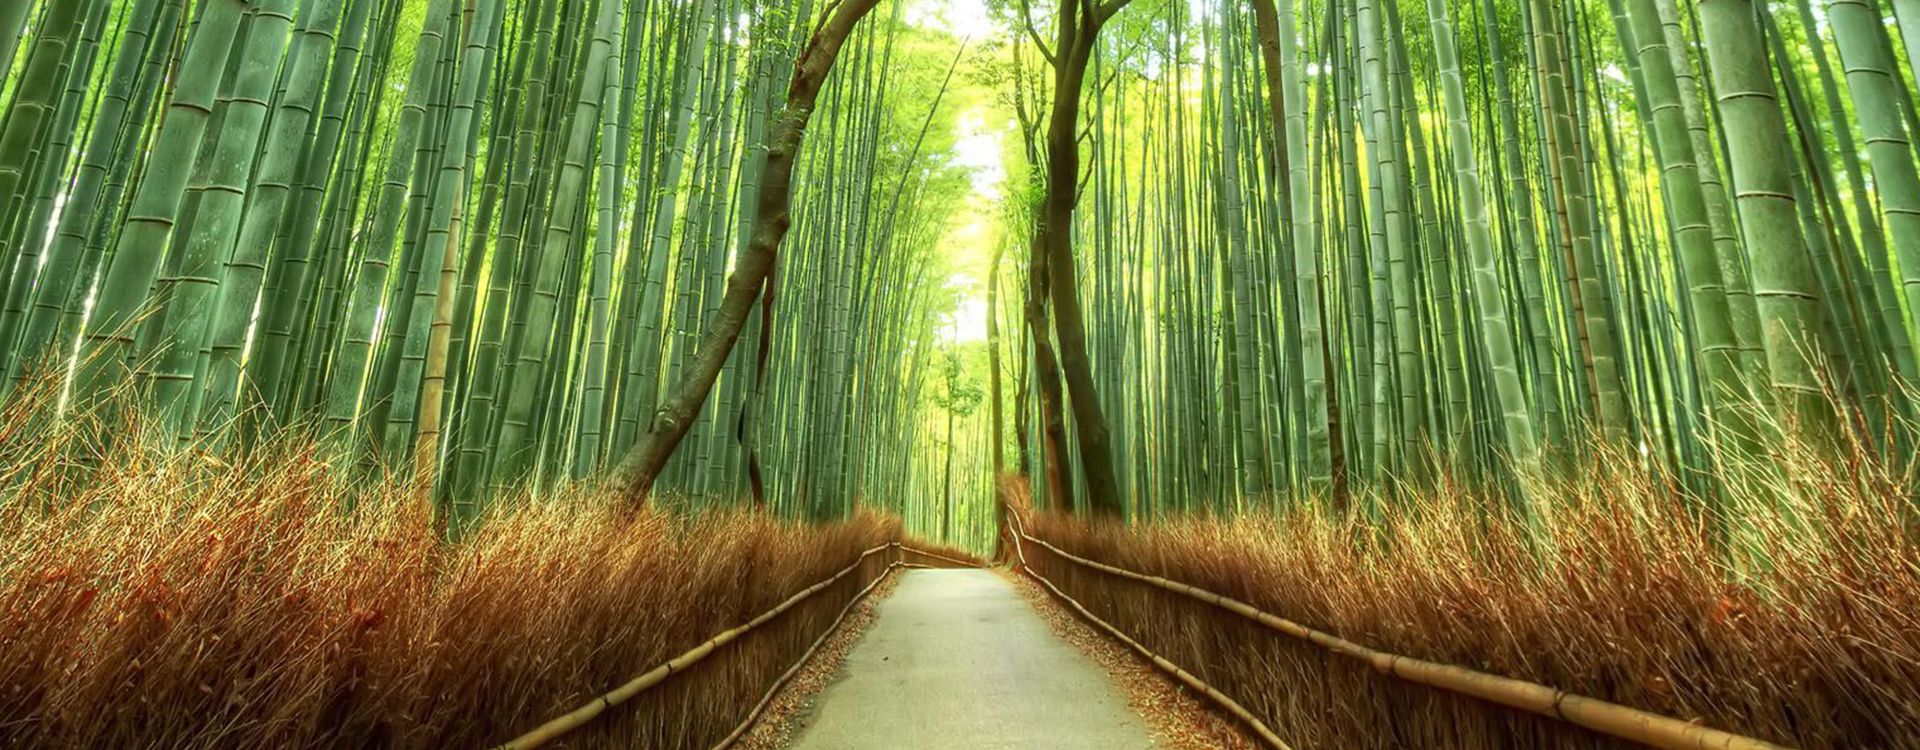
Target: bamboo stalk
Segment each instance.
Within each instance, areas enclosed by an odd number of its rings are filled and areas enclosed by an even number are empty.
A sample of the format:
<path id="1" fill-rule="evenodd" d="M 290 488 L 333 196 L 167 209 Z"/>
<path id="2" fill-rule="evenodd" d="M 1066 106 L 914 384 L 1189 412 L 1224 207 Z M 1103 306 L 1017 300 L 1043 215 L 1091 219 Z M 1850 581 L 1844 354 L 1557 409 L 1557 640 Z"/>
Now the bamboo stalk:
<path id="1" fill-rule="evenodd" d="M 834 575 L 795 594 L 773 608 L 742 625 L 723 632 L 684 653 L 575 709 L 499 746 L 496 750 L 525 750 L 538 747 L 585 725 L 611 707 L 623 703 L 704 659 L 719 648 L 762 625 L 854 572 L 871 556 L 885 550 L 899 548 L 900 543 L 892 542 L 866 550 L 851 564 Z"/>
<path id="2" fill-rule="evenodd" d="M 1023 538 L 1033 541 L 1039 541 L 1026 536 L 1023 530 L 1017 530 L 1014 537 L 1016 553 L 1020 560 L 1021 569 L 1074 609 L 1083 617 L 1148 660 L 1157 668 L 1171 675 L 1240 719 L 1268 745 L 1279 750 L 1291 750 L 1291 746 L 1278 737 L 1266 724 L 1235 700 L 1168 660 L 1154 653 L 1113 626 L 1095 615 L 1027 564 L 1019 541 Z M 1018 520 L 1017 513 L 1009 513 L 1015 524 L 1024 527 Z"/>
<path id="3" fill-rule="evenodd" d="M 764 695 L 732 733 L 715 745 L 713 750 L 728 750 L 751 729 L 774 698 L 801 668 L 809 662 L 815 654 L 837 630 L 853 609 L 896 570 L 904 568 L 924 568 L 924 566 L 894 561 L 883 573 L 854 596 L 827 627 L 800 657 L 781 675 L 774 681 Z M 910 548 L 902 546 L 904 550 L 915 551 Z"/>
<path id="4" fill-rule="evenodd" d="M 1023 523 L 1016 536 L 1045 548 L 1061 558 L 1092 569 L 1153 586 L 1219 607 L 1272 629 L 1369 664 L 1382 673 L 1417 683 L 1562 720 L 1609 736 L 1665 750 L 1783 750 L 1783 746 L 1702 726 L 1595 698 L 1565 692 L 1552 687 L 1450 665 L 1378 651 L 1264 611 L 1238 600 L 1166 578 L 1133 572 L 1068 553 L 1043 540 L 1025 534 Z"/>

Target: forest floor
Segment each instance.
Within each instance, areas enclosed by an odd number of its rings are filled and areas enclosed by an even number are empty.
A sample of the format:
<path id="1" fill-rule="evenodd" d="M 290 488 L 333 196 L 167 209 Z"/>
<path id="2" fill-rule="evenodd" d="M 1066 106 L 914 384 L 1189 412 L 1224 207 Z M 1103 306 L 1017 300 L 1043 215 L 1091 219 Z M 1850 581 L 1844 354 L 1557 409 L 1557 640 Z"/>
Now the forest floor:
<path id="1" fill-rule="evenodd" d="M 1011 582 L 987 570 L 915 570 L 906 573 L 894 593 L 878 605 L 872 627 L 847 655 L 839 674 L 796 720 L 794 748 L 799 750 L 889 748 L 1040 748 L 1122 750 L 1168 747 L 1130 702 L 1128 692 L 1088 655 L 1057 635 Z"/>

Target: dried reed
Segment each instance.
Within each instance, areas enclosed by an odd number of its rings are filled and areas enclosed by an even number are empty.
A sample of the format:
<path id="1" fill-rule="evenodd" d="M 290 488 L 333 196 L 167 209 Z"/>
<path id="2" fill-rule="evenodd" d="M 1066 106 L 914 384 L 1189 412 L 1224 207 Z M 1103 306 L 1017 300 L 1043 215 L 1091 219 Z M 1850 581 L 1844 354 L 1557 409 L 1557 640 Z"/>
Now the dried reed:
<path id="1" fill-rule="evenodd" d="M 1533 487 L 1545 510 L 1530 527 L 1511 516 L 1507 497 L 1446 482 L 1414 496 L 1370 498 L 1379 515 L 1342 518 L 1303 508 L 1272 509 L 1229 520 L 1195 518 L 1130 528 L 1038 513 L 1029 532 L 1079 556 L 1207 589 L 1378 650 L 1509 676 L 1801 748 L 1920 748 L 1920 551 L 1905 468 L 1868 458 L 1859 445 L 1836 453 L 1788 439 L 1764 457 L 1765 470 L 1744 466 L 1709 509 L 1627 453 L 1598 448 L 1588 470 Z M 1409 683 L 1185 596 L 1028 551 L 1031 564 L 1102 619 L 1241 702 L 1290 744 L 1302 748 L 1589 748 L 1626 746 L 1562 722 Z M 1027 489 L 1014 479 L 1002 489 L 1012 502 L 1025 506 Z"/>
<path id="2" fill-rule="evenodd" d="M 513 497 L 459 542 L 444 541 L 405 483 L 343 477 L 296 434 L 219 460 L 195 450 L 153 449 L 137 416 L 116 418 L 114 448 L 92 452 L 103 426 L 80 417 L 48 418 L 51 390 L 0 407 L 0 745 L 44 747 L 482 747 L 509 739 L 744 621 L 843 568 L 863 550 L 901 539 L 898 520 L 869 513 L 831 526 L 802 526 L 742 511 L 679 516 L 650 510 L 632 512 L 582 489 L 539 498 Z M 828 589 L 565 739 L 568 747 L 706 747 L 723 738 L 862 588 L 885 571 L 893 555 L 876 555 Z"/>

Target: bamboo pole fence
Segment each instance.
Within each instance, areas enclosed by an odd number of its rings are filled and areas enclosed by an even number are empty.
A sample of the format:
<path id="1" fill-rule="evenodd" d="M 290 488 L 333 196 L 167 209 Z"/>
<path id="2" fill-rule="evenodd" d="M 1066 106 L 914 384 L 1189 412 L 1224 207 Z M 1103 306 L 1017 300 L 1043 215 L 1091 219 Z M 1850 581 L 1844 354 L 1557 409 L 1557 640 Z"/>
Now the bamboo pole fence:
<path id="1" fill-rule="evenodd" d="M 1033 543 L 1068 562 L 1195 599 L 1246 618 L 1272 630 L 1308 642 L 1332 652 L 1367 663 L 1381 673 L 1411 682 L 1546 716 L 1611 737 L 1665 750 L 1786 750 L 1783 746 L 1547 686 L 1452 665 L 1382 652 L 1272 614 L 1235 599 L 1194 586 L 1113 566 L 1069 553 L 1041 539 L 1028 535 L 1016 509 L 1009 508 L 1008 518 L 1014 519 L 1017 551 L 1021 540 Z M 1021 555 L 1022 567 L 1081 612 L 1086 610 L 1032 570 Z M 1130 645 L 1132 641 L 1115 634 Z"/>
<path id="2" fill-rule="evenodd" d="M 877 578 L 849 601 L 832 622 L 797 660 L 779 677 L 772 683 L 764 695 L 732 733 L 714 746 L 712 750 L 728 750 L 748 733 L 777 695 L 785 686 L 813 657 L 817 652 L 832 636 L 852 610 L 894 572 L 900 569 L 930 569 L 925 565 L 895 561 Z M 976 564 L 917 549 L 906 545 L 897 545 L 901 551 L 908 552 L 970 568 L 978 568 Z"/>
<path id="3" fill-rule="evenodd" d="M 889 542 L 864 551 L 850 564 L 833 575 L 794 594 L 774 607 L 741 625 L 719 633 L 706 641 L 575 709 L 498 746 L 494 750 L 529 750 L 539 747 L 586 725 L 610 708 L 621 704 L 705 659 L 720 648 L 763 625 L 857 571 L 869 557 L 884 551 L 907 552 L 967 567 L 979 567 L 973 563 L 914 548 L 899 542 Z M 897 569 L 929 567 L 895 560 L 890 562 L 884 571 L 853 597 L 804 654 L 777 679 L 766 694 L 734 732 L 715 746 L 715 750 L 725 750 L 744 735 L 783 685 L 805 664 L 859 602 Z"/>
<path id="4" fill-rule="evenodd" d="M 1015 514 L 1008 514 L 1013 524 L 1019 527 L 1014 534 L 1014 546 L 1020 568 L 1076 611 L 1084 618 L 1149 661 L 1154 666 L 1179 680 L 1240 720 L 1267 745 L 1277 750 L 1293 750 L 1270 727 L 1240 703 L 1169 660 L 1153 652 L 1089 610 L 1027 564 L 1021 539 L 1036 541 L 1024 534 L 1024 527 Z"/>
<path id="5" fill-rule="evenodd" d="M 555 718 L 524 734 L 498 746 L 497 750 L 528 750 L 539 747 L 585 725 L 612 707 L 622 704 L 648 689 L 659 685 L 669 677 L 701 661 L 718 649 L 759 627 L 856 571 L 870 556 L 901 546 L 896 542 L 879 545 L 862 552 L 855 561 L 832 576 L 796 593 L 773 608 L 741 625 L 723 632 L 568 713 Z"/>
<path id="6" fill-rule="evenodd" d="M 884 572 L 852 598 L 802 655 L 772 683 L 763 696 L 736 728 L 726 737 L 713 746 L 713 750 L 728 750 L 748 733 L 776 696 L 799 671 L 832 636 L 855 607 L 883 583 L 898 569 L 910 567 L 926 567 L 902 562 L 892 562 Z"/>

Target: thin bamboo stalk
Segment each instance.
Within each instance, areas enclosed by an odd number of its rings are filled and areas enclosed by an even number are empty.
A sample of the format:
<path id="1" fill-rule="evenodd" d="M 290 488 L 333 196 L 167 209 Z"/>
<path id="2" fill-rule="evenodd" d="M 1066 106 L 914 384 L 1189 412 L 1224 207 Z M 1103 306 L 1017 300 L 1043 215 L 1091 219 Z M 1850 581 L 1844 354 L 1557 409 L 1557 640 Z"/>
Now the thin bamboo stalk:
<path id="1" fill-rule="evenodd" d="M 1310 642 L 1324 649 L 1371 664 L 1376 670 L 1401 679 L 1558 719 L 1616 738 L 1668 750 L 1782 750 L 1782 746 L 1538 684 L 1445 664 L 1378 651 L 1266 612 L 1244 602 L 1166 578 L 1138 573 L 1074 555 L 1024 533 L 1023 523 L 1016 536 L 1040 546 L 1069 562 L 1187 596 L 1242 616 L 1278 632 Z"/>
<path id="2" fill-rule="evenodd" d="M 766 623 L 854 572 L 871 556 L 885 550 L 899 548 L 899 543 L 888 543 L 866 550 L 852 563 L 834 575 L 793 595 L 778 605 L 744 624 L 723 632 L 607 693 L 597 697 L 573 711 L 551 720 L 524 734 L 498 746 L 495 750 L 526 750 L 539 747 L 589 723 L 609 708 L 623 703 L 704 659 L 718 649 Z"/>

